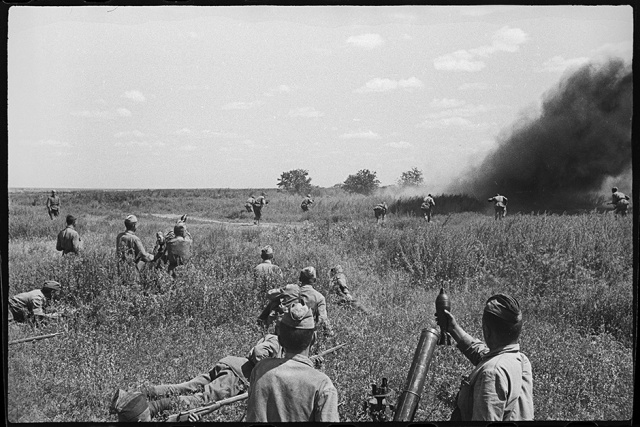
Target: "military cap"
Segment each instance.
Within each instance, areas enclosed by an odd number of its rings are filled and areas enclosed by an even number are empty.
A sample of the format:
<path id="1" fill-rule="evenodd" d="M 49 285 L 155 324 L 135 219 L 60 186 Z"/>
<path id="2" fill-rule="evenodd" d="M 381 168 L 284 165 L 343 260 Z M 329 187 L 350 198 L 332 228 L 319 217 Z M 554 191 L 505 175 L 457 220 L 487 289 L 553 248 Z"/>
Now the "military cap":
<path id="1" fill-rule="evenodd" d="M 124 422 L 151 421 L 150 411 L 147 398 L 143 393 L 139 392 L 131 393 L 118 388 L 112 399 L 110 407 L 110 413 L 114 413 L 118 415 L 118 422 Z"/>
<path id="2" fill-rule="evenodd" d="M 178 221 L 174 227 L 174 234 L 183 233 L 186 229 L 186 225 L 184 222 L 180 221 Z"/>
<path id="3" fill-rule="evenodd" d="M 53 190 L 50 192 L 55 193 L 56 193 L 56 190 Z"/>
<path id="4" fill-rule="evenodd" d="M 41 290 L 44 291 L 60 291 L 61 287 L 60 283 L 57 282 L 52 280 L 48 280 L 46 281 L 45 281 Z"/>
<path id="5" fill-rule="evenodd" d="M 519 323 L 522 319 L 522 315 L 518 301 L 513 297 L 503 294 L 497 294 L 490 297 L 486 302 L 484 312 L 492 314 L 510 323 Z"/>
<path id="6" fill-rule="evenodd" d="M 72 224 L 75 220 L 76 222 L 76 217 L 74 217 L 74 216 L 70 214 L 66 216 L 66 223 L 68 224 Z"/>
<path id="7" fill-rule="evenodd" d="M 137 217 L 134 215 L 128 215 L 125 219 L 125 225 L 130 224 L 137 223 L 138 221 Z"/>
<path id="8" fill-rule="evenodd" d="M 301 301 L 293 304 L 286 310 L 280 322 L 295 329 L 315 329 L 315 323 L 313 318 L 313 314 L 311 309 Z"/>
<path id="9" fill-rule="evenodd" d="M 299 279 L 303 284 L 310 283 L 314 283 L 317 279 L 315 267 L 309 266 L 307 267 L 303 268 L 300 273 Z"/>
<path id="10" fill-rule="evenodd" d="M 617 192 L 618 190 L 618 188 L 617 187 L 613 187 L 612 190 L 612 192 Z"/>
<path id="11" fill-rule="evenodd" d="M 272 247 L 269 245 L 265 245 L 261 250 L 261 254 L 264 255 L 273 255 L 274 252 Z"/>

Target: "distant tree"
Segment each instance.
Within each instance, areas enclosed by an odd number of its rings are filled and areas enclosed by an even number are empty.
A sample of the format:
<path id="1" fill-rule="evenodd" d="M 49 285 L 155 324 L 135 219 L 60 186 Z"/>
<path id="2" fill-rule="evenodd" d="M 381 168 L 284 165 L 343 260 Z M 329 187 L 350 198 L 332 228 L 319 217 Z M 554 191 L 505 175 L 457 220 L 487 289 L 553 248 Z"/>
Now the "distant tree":
<path id="1" fill-rule="evenodd" d="M 277 184 L 278 187 L 283 190 L 291 193 L 306 194 L 312 189 L 311 178 L 308 177 L 308 170 L 297 169 L 282 173 Z"/>
<path id="2" fill-rule="evenodd" d="M 410 170 L 402 173 L 400 178 L 397 183 L 402 187 L 421 186 L 424 182 L 423 173 L 416 167 L 414 167 Z"/>
<path id="3" fill-rule="evenodd" d="M 376 177 L 376 172 L 372 172 L 366 169 L 358 171 L 356 175 L 349 175 L 342 187 L 345 190 L 352 193 L 358 193 L 367 195 L 370 194 L 379 187 L 380 181 Z"/>

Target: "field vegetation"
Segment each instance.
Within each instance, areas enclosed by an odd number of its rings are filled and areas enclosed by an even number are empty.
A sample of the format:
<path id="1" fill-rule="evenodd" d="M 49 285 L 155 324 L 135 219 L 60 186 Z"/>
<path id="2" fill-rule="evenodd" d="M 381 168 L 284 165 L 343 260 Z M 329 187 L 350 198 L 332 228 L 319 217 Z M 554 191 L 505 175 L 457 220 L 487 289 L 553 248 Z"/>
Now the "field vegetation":
<path id="1" fill-rule="evenodd" d="M 348 346 L 325 358 L 324 370 L 338 388 L 341 422 L 369 421 L 362 405 L 372 387 L 385 377 L 399 394 L 402 390 L 422 328 L 434 326 L 434 301 L 442 286 L 450 296 L 454 315 L 468 332 L 481 339 L 481 311 L 486 298 L 497 292 L 509 293 L 521 301 L 525 322 L 520 346 L 533 366 L 536 420 L 626 420 L 632 418 L 634 319 L 632 220 L 594 211 L 575 215 L 510 213 L 504 221 L 494 221 L 486 203 L 459 196 L 436 196 L 435 222 L 428 224 L 419 216 L 419 198 L 385 198 L 391 209 L 384 226 L 376 225 L 371 208 L 381 200 L 378 196 L 347 195 L 338 189 L 314 190 L 315 206 L 306 214 L 298 207 L 302 197 L 267 189 L 269 204 L 263 211 L 264 226 L 250 226 L 251 218 L 243 209 L 244 201 L 261 189 L 79 191 L 61 193 L 62 215 L 50 222 L 44 206 L 46 192 L 9 193 L 8 274 L 10 295 L 37 288 L 48 278 L 61 282 L 65 290 L 52 306 L 66 315 L 43 326 L 9 324 L 8 340 L 58 331 L 65 333 L 55 338 L 8 347 L 8 417 L 11 422 L 114 422 L 116 417 L 108 413 L 109 400 L 117 388 L 132 390 L 150 384 L 182 382 L 204 372 L 225 355 L 244 355 L 261 335 L 255 321 L 265 300 L 262 291 L 253 286 L 252 269 L 259 261 L 260 248 L 268 243 L 275 249 L 275 262 L 284 270 L 286 283 L 296 283 L 299 270 L 310 264 L 318 269 L 317 289 L 328 297 L 328 312 L 337 336 L 320 340 L 314 352 L 345 342 Z M 157 231 L 167 231 L 182 213 L 189 213 L 189 229 L 194 238 L 194 256 L 173 281 L 164 271 L 146 270 L 138 277 L 133 271 L 118 271 L 114 254 L 115 238 L 127 213 L 139 216 L 138 234 L 150 251 Z M 414 421 L 448 421 L 462 376 L 473 367 L 453 345 L 437 347 Z M 376 314 L 370 316 L 337 304 L 329 288 L 329 268 L 338 263 L 344 267 L 353 295 Z M 85 249 L 82 257 L 60 257 L 54 242 L 68 212 L 76 216 Z M 203 418 L 207 421 L 239 421 L 247 405 L 240 401 Z"/>

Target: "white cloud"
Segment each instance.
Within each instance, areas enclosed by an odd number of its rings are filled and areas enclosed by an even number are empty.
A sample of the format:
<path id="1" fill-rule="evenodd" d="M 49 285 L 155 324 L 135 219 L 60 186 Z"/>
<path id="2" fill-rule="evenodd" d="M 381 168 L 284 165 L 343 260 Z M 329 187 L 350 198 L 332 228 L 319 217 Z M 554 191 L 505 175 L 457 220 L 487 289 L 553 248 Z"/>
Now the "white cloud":
<path id="1" fill-rule="evenodd" d="M 420 80 L 415 77 L 411 77 L 403 80 L 402 79 L 397 81 L 386 78 L 374 78 L 365 83 L 365 85 L 355 90 L 356 93 L 379 92 L 384 92 L 401 88 L 410 90 L 416 88 L 421 88 L 425 86 Z"/>
<path id="2" fill-rule="evenodd" d="M 346 42 L 358 47 L 361 47 L 367 49 L 372 49 L 381 45 L 385 42 L 380 35 L 371 33 L 363 34 L 349 37 Z"/>
<path id="3" fill-rule="evenodd" d="M 224 110 L 245 110 L 250 109 L 263 103 L 262 102 L 262 101 L 257 100 L 259 101 L 247 102 L 234 102 L 227 104 L 222 107 L 220 107 Z"/>
<path id="4" fill-rule="evenodd" d="M 471 90 L 475 89 L 480 90 L 485 90 L 489 88 L 489 85 L 485 83 L 477 82 L 474 82 L 470 83 L 465 83 L 459 86 L 457 89 L 462 91 L 467 90 Z"/>
<path id="5" fill-rule="evenodd" d="M 214 137 L 227 138 L 232 139 L 237 138 L 240 136 L 238 134 L 234 132 L 214 131 L 207 129 L 203 130 L 202 131 L 202 135 L 206 137 Z"/>
<path id="6" fill-rule="evenodd" d="M 601 46 L 594 51 L 595 55 L 612 56 L 620 57 L 624 60 L 631 62 L 633 55 L 633 43 L 630 41 L 623 41 L 625 42 L 613 43 L 608 43 Z"/>
<path id="7" fill-rule="evenodd" d="M 414 146 L 408 142 L 404 141 L 397 141 L 399 142 L 394 142 L 386 143 L 385 146 L 388 146 L 392 148 L 399 148 L 397 149 L 404 148 L 408 148 Z"/>
<path id="8" fill-rule="evenodd" d="M 124 117 L 128 117 L 132 116 L 132 115 L 131 111 L 125 108 L 119 108 L 116 110 L 118 115 Z"/>
<path id="9" fill-rule="evenodd" d="M 466 102 L 462 100 L 444 98 L 442 99 L 436 99 L 434 98 L 429 105 L 433 108 L 446 109 L 454 108 L 459 107 L 465 104 Z"/>
<path id="10" fill-rule="evenodd" d="M 139 91 L 137 90 L 132 90 L 130 91 L 126 91 L 123 95 L 123 97 L 130 99 L 137 102 L 145 102 L 146 100 L 145 96 Z"/>
<path id="11" fill-rule="evenodd" d="M 486 58 L 497 52 L 514 52 L 518 51 L 520 45 L 528 40 L 528 36 L 525 32 L 518 28 L 512 28 L 505 26 L 496 31 L 493 35 L 491 45 L 485 45 L 475 48 L 467 50 L 458 50 L 454 52 L 440 56 L 434 59 L 434 67 L 439 70 L 473 72 L 482 70 L 487 65 L 482 61 L 477 58 Z"/>
<path id="12" fill-rule="evenodd" d="M 553 57 L 542 63 L 541 67 L 537 67 L 532 71 L 539 72 L 562 72 L 569 68 L 579 66 L 584 64 L 590 60 L 586 57 L 581 57 L 566 59 L 559 55 Z"/>
<path id="13" fill-rule="evenodd" d="M 430 113 L 425 115 L 425 118 L 430 119 L 435 119 L 457 117 L 471 117 L 481 113 L 483 113 L 491 110 L 495 107 L 488 105 L 483 105 L 463 104 L 465 105 L 458 108 L 452 108 L 439 111 L 435 113 Z"/>
<path id="14" fill-rule="evenodd" d="M 165 146 L 166 144 L 160 141 L 154 142 L 132 140 L 130 141 L 122 142 L 120 141 L 115 143 L 114 146 L 118 147 L 122 147 L 149 148 L 156 148 Z"/>
<path id="15" fill-rule="evenodd" d="M 324 113 L 316 110 L 312 107 L 300 107 L 302 108 L 293 109 L 288 112 L 288 117 L 307 117 L 311 118 L 316 117 L 320 117 L 324 116 Z"/>
<path id="16" fill-rule="evenodd" d="M 447 117 L 434 120 L 426 120 L 417 127 L 422 127 L 430 129 L 439 128 L 444 128 L 453 126 L 458 127 L 469 127 L 473 126 L 472 122 L 464 118 L 460 117 Z"/>
<path id="17" fill-rule="evenodd" d="M 122 131 L 115 134 L 114 137 L 119 138 L 131 138 L 133 137 L 138 138 L 142 138 L 146 135 L 142 132 L 137 130 L 132 130 L 134 131 Z"/>
<path id="18" fill-rule="evenodd" d="M 69 142 L 50 139 L 43 139 L 38 141 L 38 144 L 44 146 L 48 146 L 58 148 L 68 148 L 72 146 Z"/>
<path id="19" fill-rule="evenodd" d="M 344 139 L 379 139 L 380 137 L 378 134 L 370 130 L 369 131 L 365 131 L 355 132 L 345 133 L 339 136 L 339 138 Z"/>

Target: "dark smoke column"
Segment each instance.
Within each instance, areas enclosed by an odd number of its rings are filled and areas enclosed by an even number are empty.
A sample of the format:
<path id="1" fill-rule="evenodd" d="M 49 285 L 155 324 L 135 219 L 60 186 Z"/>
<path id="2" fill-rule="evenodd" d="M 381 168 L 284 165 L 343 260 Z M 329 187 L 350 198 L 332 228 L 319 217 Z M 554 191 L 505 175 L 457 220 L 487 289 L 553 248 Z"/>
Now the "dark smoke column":
<path id="1" fill-rule="evenodd" d="M 485 159 L 479 167 L 459 179 L 448 191 L 469 194 L 481 198 L 488 197 L 498 192 L 507 196 L 511 200 L 526 200 L 530 207 L 543 207 L 547 204 L 560 201 L 569 208 L 574 201 L 598 191 L 608 177 L 617 177 L 624 174 L 630 175 L 631 161 L 631 133 L 633 101 L 633 87 L 631 65 L 619 59 L 612 59 L 605 63 L 593 63 L 585 65 L 573 73 L 563 78 L 555 88 L 545 94 L 540 116 L 521 120 L 499 141 L 499 147 Z"/>

